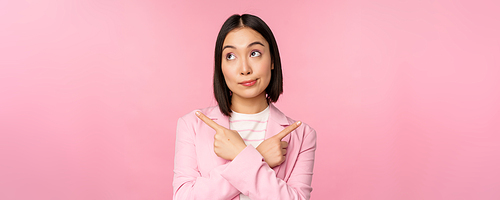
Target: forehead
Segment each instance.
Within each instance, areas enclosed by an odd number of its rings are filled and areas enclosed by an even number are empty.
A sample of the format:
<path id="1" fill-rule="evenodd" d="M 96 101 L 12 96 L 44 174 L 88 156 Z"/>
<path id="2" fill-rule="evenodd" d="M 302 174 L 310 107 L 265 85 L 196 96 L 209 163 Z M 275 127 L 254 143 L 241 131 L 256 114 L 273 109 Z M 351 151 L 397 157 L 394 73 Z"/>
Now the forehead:
<path id="1" fill-rule="evenodd" d="M 268 47 L 268 43 L 262 35 L 256 31 L 248 27 L 244 27 L 240 28 L 237 28 L 229 32 L 226 37 L 224 41 L 223 46 L 229 45 L 234 46 L 237 48 L 246 48 L 247 45 L 253 42 L 258 41 L 262 43 L 267 47 Z"/>

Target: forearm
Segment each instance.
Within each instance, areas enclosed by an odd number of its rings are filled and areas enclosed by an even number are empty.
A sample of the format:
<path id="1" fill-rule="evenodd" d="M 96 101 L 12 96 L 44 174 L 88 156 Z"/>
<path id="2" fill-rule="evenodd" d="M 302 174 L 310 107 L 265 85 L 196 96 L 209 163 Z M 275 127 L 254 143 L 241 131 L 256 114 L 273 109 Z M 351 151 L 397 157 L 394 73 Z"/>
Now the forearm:
<path id="1" fill-rule="evenodd" d="M 202 176 L 199 170 L 200 167 L 196 149 L 195 139 L 195 135 L 192 128 L 182 119 L 179 119 L 176 134 L 175 152 L 174 165 L 174 178 L 173 183 L 174 199 L 205 199 L 209 197 L 213 199 L 230 199 L 241 193 L 219 174 L 226 168 L 228 164 L 221 165 L 211 169 L 206 176 Z"/>
<path id="2" fill-rule="evenodd" d="M 234 187 L 224 178 L 221 176 L 221 172 L 226 168 L 228 164 L 227 164 L 216 167 L 210 173 L 209 177 L 201 177 L 198 173 L 192 174 L 188 174 L 174 170 L 174 199 L 206 199 L 208 196 L 212 199 L 231 199 L 238 195 L 240 192 Z"/>
<path id="3" fill-rule="evenodd" d="M 268 166 L 259 152 L 252 147 L 246 147 L 233 161 L 221 174 L 229 183 L 244 194 L 248 196 L 253 200 L 266 199 L 309 199 L 310 193 L 312 191 L 312 187 L 310 186 L 312 177 L 312 167 L 306 170 L 298 169 L 289 180 L 288 183 L 277 177 L 275 171 Z M 311 165 L 314 161 L 314 157 L 308 162 L 301 163 L 307 165 Z"/>

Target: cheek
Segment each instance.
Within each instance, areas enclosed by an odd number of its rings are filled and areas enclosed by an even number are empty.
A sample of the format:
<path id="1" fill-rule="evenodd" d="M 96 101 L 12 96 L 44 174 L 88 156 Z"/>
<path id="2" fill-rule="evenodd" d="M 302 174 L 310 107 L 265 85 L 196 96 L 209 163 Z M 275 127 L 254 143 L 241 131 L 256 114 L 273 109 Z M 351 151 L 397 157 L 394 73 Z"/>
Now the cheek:
<path id="1" fill-rule="evenodd" d="M 223 65 L 221 68 L 221 70 L 223 74 L 224 78 L 227 84 L 231 83 L 234 79 L 234 77 L 235 76 L 231 75 L 235 73 L 230 70 L 232 68 Z"/>
<path id="2" fill-rule="evenodd" d="M 259 64 L 258 67 L 259 71 L 259 75 L 263 78 L 270 78 L 271 76 L 271 71 L 272 73 L 271 66 L 270 61 L 268 62 L 264 62 Z"/>

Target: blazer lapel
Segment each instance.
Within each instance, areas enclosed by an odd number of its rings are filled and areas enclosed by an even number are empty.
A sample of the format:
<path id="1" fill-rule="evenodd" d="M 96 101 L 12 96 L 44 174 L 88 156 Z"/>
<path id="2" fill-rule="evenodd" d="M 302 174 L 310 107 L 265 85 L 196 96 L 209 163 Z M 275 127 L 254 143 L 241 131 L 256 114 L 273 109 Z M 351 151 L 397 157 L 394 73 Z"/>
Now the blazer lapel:
<path id="1" fill-rule="evenodd" d="M 290 125 L 286 116 L 278 109 L 272 104 L 270 104 L 270 114 L 266 131 L 266 134 L 265 139 L 267 139 L 277 134 L 283 130 L 286 126 Z M 229 129 L 229 118 L 221 113 L 218 107 L 216 105 L 211 111 L 206 114 L 204 114 L 218 124 L 224 127 Z M 288 139 L 291 137 L 287 136 L 283 139 L 289 138 Z"/>
<path id="2" fill-rule="evenodd" d="M 290 125 L 290 124 L 286 116 L 278 109 L 272 104 L 269 104 L 270 108 L 270 114 L 267 126 L 266 132 L 265 139 L 267 139 L 279 133 L 286 127 Z M 221 113 L 217 106 L 210 111 L 204 114 L 218 124 L 229 129 L 229 118 Z M 282 164 L 273 168 L 279 178 L 284 178 L 285 174 L 284 175 L 285 170 L 280 170 L 285 168 L 285 163 Z M 216 162 L 220 164 L 224 164 L 230 162 L 230 161 L 221 158 L 217 156 L 213 153 L 216 158 Z M 293 132 L 283 138 L 282 141 L 286 141 L 286 142 L 290 143 L 291 134 L 295 133 Z M 212 138 L 212 144 L 213 142 L 213 136 Z"/>
<path id="3" fill-rule="evenodd" d="M 267 139 L 279 133 L 286 127 L 290 125 L 286 116 L 278 109 L 272 104 L 270 104 L 270 114 L 267 127 L 265 139 Z M 288 135 L 281 141 L 285 141 L 289 142 L 290 136 Z"/>
<path id="4" fill-rule="evenodd" d="M 218 106 L 215 106 L 211 111 L 206 114 L 207 117 L 211 119 L 218 124 L 228 129 L 230 128 L 229 125 L 229 119 L 227 116 L 223 115 Z M 210 138 L 211 144 L 212 142 L 211 149 L 212 153 L 216 161 L 216 166 L 230 162 L 230 161 L 224 159 L 217 156 L 214 151 L 213 146 L 214 139 L 213 134 Z M 215 130 L 214 133 L 215 135 Z"/>
<path id="5" fill-rule="evenodd" d="M 227 116 L 223 115 L 218 106 L 215 106 L 210 112 L 205 115 L 208 117 L 218 124 L 224 127 L 229 129 L 229 119 Z"/>
<path id="6" fill-rule="evenodd" d="M 279 133 L 286 127 L 290 125 L 286 116 L 272 104 L 270 104 L 270 114 L 267 127 L 266 134 L 266 139 L 270 138 Z M 285 162 L 273 168 L 272 169 L 276 172 L 276 176 L 283 179 L 285 178 L 286 160 L 285 161 Z M 293 132 L 290 133 L 281 140 L 290 143 L 291 134 L 295 133 Z"/>

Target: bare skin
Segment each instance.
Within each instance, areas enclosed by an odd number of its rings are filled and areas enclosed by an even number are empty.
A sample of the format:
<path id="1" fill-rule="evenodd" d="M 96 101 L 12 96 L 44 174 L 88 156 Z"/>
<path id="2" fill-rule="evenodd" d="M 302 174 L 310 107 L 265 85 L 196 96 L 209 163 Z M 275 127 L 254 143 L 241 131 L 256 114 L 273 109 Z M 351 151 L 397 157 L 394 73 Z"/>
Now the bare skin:
<path id="1" fill-rule="evenodd" d="M 263 110 L 268 106 L 265 90 L 270 83 L 272 71 L 274 67 L 272 60 L 268 42 L 259 33 L 252 29 L 247 27 L 235 29 L 229 32 L 224 40 L 221 64 L 221 67 L 227 87 L 232 91 L 231 100 L 231 110 L 239 113 L 250 114 L 257 113 Z M 246 81 L 255 81 L 254 85 L 248 86 L 241 84 Z"/>
<path id="2" fill-rule="evenodd" d="M 232 91 L 231 102 L 231 110 L 239 113 L 252 114 L 260 112 L 268 107 L 265 90 L 269 85 L 274 65 L 272 61 L 268 43 L 262 35 L 256 31 L 248 27 L 240 27 L 229 32 L 224 40 L 221 67 L 227 86 Z M 216 123 L 199 111 L 195 114 L 209 126 L 216 131 L 214 138 L 214 151 L 216 155 L 224 159 L 232 161 L 246 146 L 238 131 L 230 130 Z M 272 137 L 265 140 L 256 148 L 270 167 L 274 167 L 279 165 L 284 162 L 288 143 L 281 140 L 291 132 L 301 125 L 300 120 L 291 125 Z"/>
<path id="3" fill-rule="evenodd" d="M 232 161 L 246 146 L 238 131 L 230 130 L 218 124 L 197 110 L 196 114 L 201 120 L 217 132 L 214 136 L 214 151 L 216 155 L 224 159 Z M 301 125 L 301 121 L 298 121 L 293 124 L 289 126 L 284 129 L 279 133 L 265 140 L 256 148 L 263 157 L 266 162 L 271 168 L 279 165 L 285 161 L 286 150 L 288 143 L 284 141 L 281 141 L 282 139 Z"/>

